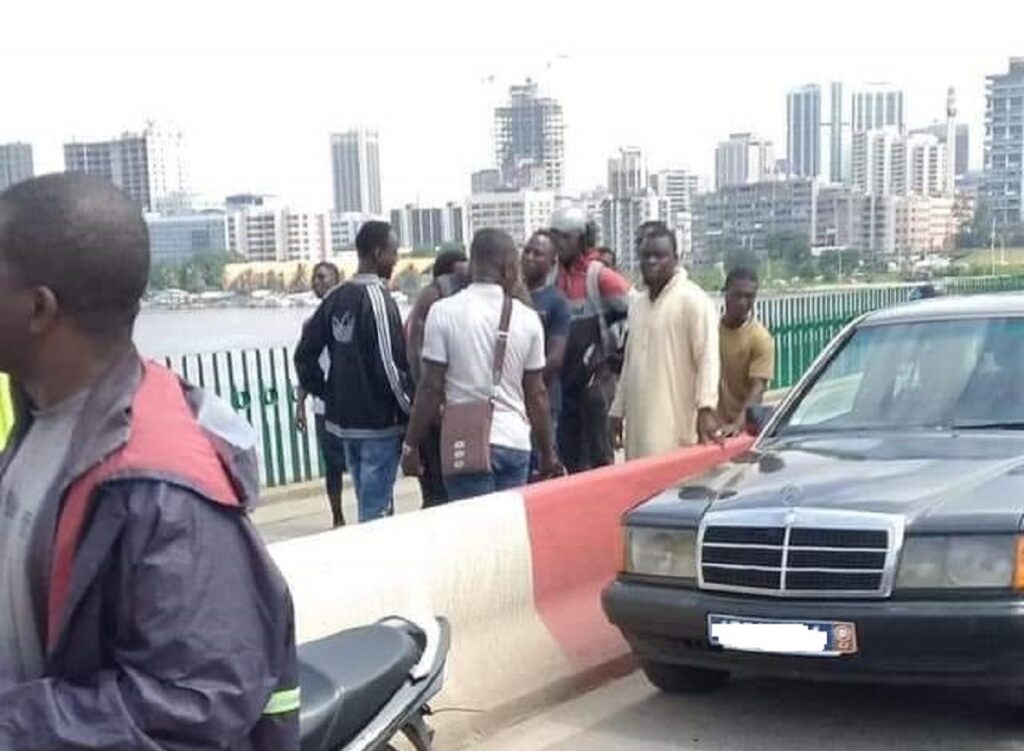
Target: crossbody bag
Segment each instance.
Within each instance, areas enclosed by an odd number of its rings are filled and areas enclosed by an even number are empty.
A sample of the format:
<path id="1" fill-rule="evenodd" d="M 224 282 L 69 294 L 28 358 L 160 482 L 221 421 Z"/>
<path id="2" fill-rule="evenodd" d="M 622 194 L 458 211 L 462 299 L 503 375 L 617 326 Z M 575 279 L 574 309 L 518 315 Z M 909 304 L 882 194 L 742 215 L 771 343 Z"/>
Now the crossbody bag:
<path id="1" fill-rule="evenodd" d="M 444 406 L 441 421 L 441 463 L 442 473 L 445 477 L 469 474 L 491 473 L 490 441 L 495 399 L 501 382 L 508 343 L 508 337 L 512 308 L 512 297 L 505 296 L 495 346 L 491 383 L 491 393 L 488 399 L 455 404 L 448 403 Z"/>

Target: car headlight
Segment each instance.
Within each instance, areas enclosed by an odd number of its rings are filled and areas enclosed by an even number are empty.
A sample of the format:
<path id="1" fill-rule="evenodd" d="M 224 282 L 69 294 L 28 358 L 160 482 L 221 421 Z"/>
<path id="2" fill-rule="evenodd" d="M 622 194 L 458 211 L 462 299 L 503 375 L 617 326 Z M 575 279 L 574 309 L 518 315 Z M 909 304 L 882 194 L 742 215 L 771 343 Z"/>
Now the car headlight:
<path id="1" fill-rule="evenodd" d="M 910 537 L 905 540 L 896 585 L 897 589 L 992 588 L 1009 588 L 1014 585 L 1018 543 L 1016 537 L 1009 535 L 982 535 L 978 536 L 964 536 Z"/>
<path id="2" fill-rule="evenodd" d="M 696 531 L 664 528 L 626 527 L 626 572 L 644 575 L 696 579 Z"/>

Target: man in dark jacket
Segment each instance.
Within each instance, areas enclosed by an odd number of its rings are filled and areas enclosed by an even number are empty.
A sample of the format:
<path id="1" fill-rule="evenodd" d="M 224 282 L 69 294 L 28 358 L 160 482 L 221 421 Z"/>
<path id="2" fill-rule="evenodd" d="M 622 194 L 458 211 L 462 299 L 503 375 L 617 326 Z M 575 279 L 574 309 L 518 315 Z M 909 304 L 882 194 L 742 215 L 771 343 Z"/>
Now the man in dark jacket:
<path id="1" fill-rule="evenodd" d="M 397 261 L 398 239 L 388 223 L 371 220 L 361 227 L 356 239 L 359 263 L 355 277 L 331 291 L 305 326 L 293 359 L 302 389 L 326 402 L 325 430 L 344 441 L 347 466 L 357 495 L 360 522 L 392 515 L 394 486 L 411 403 L 411 387 L 400 313 L 386 285 Z M 329 377 L 325 383 L 319 357 L 326 347 L 330 360 Z"/>
<path id="2" fill-rule="evenodd" d="M 298 750 L 298 694 L 293 615 L 289 592 L 245 512 L 259 493 L 253 434 L 229 409 L 202 396 L 164 368 L 140 360 L 132 345 L 132 331 L 149 268 L 148 235 L 136 205 L 110 183 L 92 176 L 67 174 L 29 180 L 0 193 L 0 369 L 14 376 L 18 406 L 14 435 L 0 463 L 0 749 L 136 751 L 140 749 L 261 751 Z"/>

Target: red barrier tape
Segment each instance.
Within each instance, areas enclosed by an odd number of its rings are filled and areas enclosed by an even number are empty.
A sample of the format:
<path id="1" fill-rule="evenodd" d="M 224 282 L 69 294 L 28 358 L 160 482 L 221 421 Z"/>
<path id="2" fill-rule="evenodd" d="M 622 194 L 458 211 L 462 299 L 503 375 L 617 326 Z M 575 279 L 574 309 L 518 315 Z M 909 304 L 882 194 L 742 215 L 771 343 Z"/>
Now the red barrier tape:
<path id="1" fill-rule="evenodd" d="M 587 668 L 613 660 L 626 652 L 626 646 L 619 633 L 608 624 L 601 610 L 600 591 L 619 572 L 622 561 L 621 517 L 625 511 L 687 477 L 703 472 L 746 451 L 754 440 L 746 437 L 729 441 L 725 447 L 704 446 L 685 449 L 662 456 L 638 460 L 528 487 L 524 493 L 531 547 L 535 605 L 541 618 L 574 665 Z"/>

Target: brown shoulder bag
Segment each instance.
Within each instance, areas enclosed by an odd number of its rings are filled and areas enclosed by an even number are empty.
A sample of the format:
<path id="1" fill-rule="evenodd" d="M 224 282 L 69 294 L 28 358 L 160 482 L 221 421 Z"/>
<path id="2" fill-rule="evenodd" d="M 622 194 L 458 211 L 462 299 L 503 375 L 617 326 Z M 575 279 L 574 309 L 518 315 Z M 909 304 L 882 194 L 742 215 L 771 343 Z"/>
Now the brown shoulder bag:
<path id="1" fill-rule="evenodd" d="M 512 308 L 512 297 L 505 296 L 496 341 L 492 372 L 491 395 L 489 399 L 457 404 L 445 403 L 441 421 L 441 464 L 443 476 L 490 473 L 492 469 L 490 455 L 490 437 L 493 418 L 494 402 L 501 381 L 508 343 L 508 337 Z"/>

